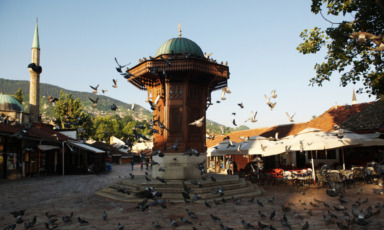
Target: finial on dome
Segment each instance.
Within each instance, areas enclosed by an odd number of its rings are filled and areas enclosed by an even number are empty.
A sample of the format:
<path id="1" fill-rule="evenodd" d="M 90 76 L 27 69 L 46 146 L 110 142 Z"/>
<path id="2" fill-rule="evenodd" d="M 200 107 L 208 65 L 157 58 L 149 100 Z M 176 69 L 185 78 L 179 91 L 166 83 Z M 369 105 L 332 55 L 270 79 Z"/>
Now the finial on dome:
<path id="1" fill-rule="evenodd" d="M 181 33 L 182 29 L 181 31 L 182 26 L 180 22 L 177 26 L 178 27 L 179 37 L 181 37 Z"/>

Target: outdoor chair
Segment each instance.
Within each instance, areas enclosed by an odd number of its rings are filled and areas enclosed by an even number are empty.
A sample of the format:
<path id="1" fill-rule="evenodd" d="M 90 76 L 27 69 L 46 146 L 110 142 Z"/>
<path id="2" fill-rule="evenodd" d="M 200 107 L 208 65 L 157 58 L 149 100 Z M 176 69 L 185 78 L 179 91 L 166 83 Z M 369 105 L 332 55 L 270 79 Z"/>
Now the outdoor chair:
<path id="1" fill-rule="evenodd" d="M 346 185 L 347 189 L 350 189 L 351 188 L 351 184 L 353 184 L 353 171 L 351 170 L 340 170 L 340 172 L 344 181 L 345 185 Z"/>
<path id="2" fill-rule="evenodd" d="M 328 182 L 325 175 L 323 173 L 322 174 L 320 170 L 316 170 L 315 174 L 316 176 L 316 180 L 318 185 L 324 187 L 327 182 Z"/>
<path id="3" fill-rule="evenodd" d="M 361 182 L 365 183 L 365 174 L 363 169 L 358 167 L 356 167 L 352 169 L 353 173 L 353 183 L 355 184 L 359 184 L 357 183 Z"/>
<path id="4" fill-rule="evenodd" d="M 367 184 L 368 182 L 369 184 L 373 183 L 375 175 L 376 175 L 374 168 L 370 166 L 366 167 L 364 169 L 365 180 Z"/>
<path id="5" fill-rule="evenodd" d="M 326 175 L 327 182 L 329 186 L 329 188 L 336 192 L 336 193 L 341 194 L 341 195 L 345 193 L 345 181 L 342 174 L 339 171 L 335 170 L 330 170 L 332 171 L 328 171 Z"/>
<path id="6" fill-rule="evenodd" d="M 295 179 L 296 179 L 294 175 L 293 175 L 291 171 L 284 171 L 283 174 L 283 178 L 282 180 L 284 183 L 293 185 Z"/>

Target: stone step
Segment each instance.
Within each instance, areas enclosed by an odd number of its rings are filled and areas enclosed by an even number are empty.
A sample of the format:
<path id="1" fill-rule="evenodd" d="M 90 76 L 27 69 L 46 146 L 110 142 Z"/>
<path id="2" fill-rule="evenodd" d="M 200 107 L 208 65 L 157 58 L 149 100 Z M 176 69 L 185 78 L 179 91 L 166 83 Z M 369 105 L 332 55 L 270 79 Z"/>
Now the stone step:
<path id="1" fill-rule="evenodd" d="M 183 184 L 181 180 L 171 180 L 166 184 L 162 183 L 159 181 L 146 181 L 144 177 L 137 176 L 134 180 L 128 179 L 121 179 L 107 187 L 97 192 L 95 194 L 114 200 L 128 202 L 141 202 L 142 198 L 136 197 L 135 193 L 142 191 L 147 187 L 154 187 L 157 191 L 162 193 L 161 199 L 168 200 L 175 202 L 185 202 L 182 193 L 184 190 Z M 231 201 L 232 197 L 237 198 L 245 197 L 262 196 L 262 191 L 258 186 L 247 181 L 243 178 L 239 178 L 238 176 L 231 176 L 219 175 L 216 182 L 212 181 L 202 181 L 202 187 L 199 187 L 190 183 L 190 181 L 184 181 L 185 184 L 193 190 L 190 194 L 191 199 L 196 193 L 202 198 L 196 202 L 203 202 L 206 200 L 211 202 L 214 200 L 222 200 L 222 198 Z M 221 196 L 217 193 L 212 192 L 216 190 L 222 185 L 225 194 Z M 120 190 L 124 190 L 130 192 L 130 195 L 117 191 Z"/>

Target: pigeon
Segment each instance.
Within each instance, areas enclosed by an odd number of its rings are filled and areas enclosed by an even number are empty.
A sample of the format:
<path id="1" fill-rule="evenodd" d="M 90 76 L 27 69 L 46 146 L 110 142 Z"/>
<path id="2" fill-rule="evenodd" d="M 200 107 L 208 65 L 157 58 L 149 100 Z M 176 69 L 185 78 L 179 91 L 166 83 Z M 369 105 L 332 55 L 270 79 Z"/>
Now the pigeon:
<path id="1" fill-rule="evenodd" d="M 96 98 L 96 100 L 94 100 L 90 98 L 88 99 L 94 104 L 91 106 L 96 107 L 97 106 L 98 100 L 100 98 Z"/>
<path id="2" fill-rule="evenodd" d="M 270 220 L 272 220 L 275 216 L 276 213 L 274 209 L 270 216 Z"/>
<path id="3" fill-rule="evenodd" d="M 118 110 L 117 109 L 117 106 L 114 104 L 111 105 L 111 110 L 114 111 Z"/>
<path id="4" fill-rule="evenodd" d="M 106 90 L 102 89 L 102 93 L 104 94 L 109 90 Z"/>
<path id="5" fill-rule="evenodd" d="M 265 206 L 261 203 L 263 202 L 261 202 L 257 199 L 256 201 L 259 206 L 263 207 Z"/>
<path id="6" fill-rule="evenodd" d="M 205 206 L 209 208 L 211 208 L 211 206 L 206 200 L 205 202 Z"/>
<path id="7" fill-rule="evenodd" d="M 277 97 L 276 90 L 272 90 L 271 94 L 272 98 L 276 98 Z"/>
<path id="8" fill-rule="evenodd" d="M 267 203 L 272 204 L 274 204 L 275 200 L 275 198 L 273 197 L 267 201 Z"/>
<path id="9" fill-rule="evenodd" d="M 28 69 L 29 69 L 38 74 L 41 74 L 42 70 L 42 67 L 35 64 L 36 63 L 31 63 L 28 65 Z"/>
<path id="10" fill-rule="evenodd" d="M 187 147 L 186 150 L 186 151 L 183 155 L 193 156 L 192 155 L 198 156 L 201 154 L 195 149 Z"/>
<path id="11" fill-rule="evenodd" d="M 99 92 L 97 90 L 99 86 L 98 84 L 96 87 L 94 87 L 90 85 L 90 86 L 94 91 L 91 93 L 96 94 Z"/>
<path id="12" fill-rule="evenodd" d="M 16 224 L 11 224 L 7 225 L 4 229 L 5 230 L 14 230 L 16 228 Z"/>
<path id="13" fill-rule="evenodd" d="M 288 113 L 287 111 L 286 114 L 290 122 L 294 122 L 293 118 L 295 115 L 294 113 L 291 117 Z"/>
<path id="14" fill-rule="evenodd" d="M 261 218 L 265 218 L 267 216 L 259 210 L 258 211 L 259 215 Z"/>
<path id="15" fill-rule="evenodd" d="M 271 102 L 269 97 L 268 97 L 265 95 L 264 95 L 267 101 L 267 105 L 271 108 L 272 111 L 275 106 L 276 104 L 276 102 L 274 103 Z"/>
<path id="16" fill-rule="evenodd" d="M 343 211 L 347 209 L 341 204 L 336 205 L 338 206 L 334 206 L 334 209 L 337 211 Z"/>
<path id="17" fill-rule="evenodd" d="M 241 103 L 238 103 L 238 105 L 242 110 L 244 107 L 242 101 Z"/>
<path id="18" fill-rule="evenodd" d="M 124 226 L 119 223 L 118 224 L 118 230 L 124 230 Z"/>
<path id="19" fill-rule="evenodd" d="M 302 230 L 307 230 L 309 227 L 308 221 L 305 221 L 307 222 L 303 225 Z"/>
<path id="20" fill-rule="evenodd" d="M 317 204 L 310 202 L 310 205 L 314 207 L 319 207 Z"/>
<path id="21" fill-rule="evenodd" d="M 65 216 L 62 217 L 62 221 L 65 223 L 67 223 L 71 222 L 71 219 L 73 215 L 73 212 L 70 213 L 72 214 Z"/>
<path id="22" fill-rule="evenodd" d="M 172 150 L 177 151 L 178 149 L 179 143 L 179 139 L 177 139 L 175 143 L 168 148 L 168 150 Z"/>
<path id="23" fill-rule="evenodd" d="M 232 122 L 234 126 L 237 126 L 235 119 L 234 118 Z"/>
<path id="24" fill-rule="evenodd" d="M 216 221 L 220 221 L 221 219 L 219 217 L 215 216 L 212 214 L 209 215 L 211 216 L 212 220 Z"/>
<path id="25" fill-rule="evenodd" d="M 179 226 L 177 222 L 178 221 L 176 221 L 172 219 L 170 219 L 171 226 L 174 227 L 178 227 Z"/>
<path id="26" fill-rule="evenodd" d="M 228 87 L 223 87 L 225 88 L 222 88 L 221 100 L 226 100 L 225 96 L 226 92 L 228 94 L 232 93 L 231 92 Z"/>
<path id="27" fill-rule="evenodd" d="M 185 224 L 192 224 L 192 222 L 191 222 L 184 217 L 180 217 L 181 222 Z"/>
<path id="28" fill-rule="evenodd" d="M 131 110 L 134 111 L 135 109 L 135 103 L 133 101 L 131 104 Z"/>
<path id="29" fill-rule="evenodd" d="M 153 151 L 152 151 L 151 155 L 152 157 L 158 155 L 160 157 L 164 157 L 164 155 L 161 150 L 155 150 Z"/>
<path id="30" fill-rule="evenodd" d="M 102 217 L 104 221 L 105 219 L 105 222 L 107 218 L 107 214 L 104 210 Z"/>
<path id="31" fill-rule="evenodd" d="M 44 223 L 46 228 L 46 229 L 51 230 L 53 230 L 57 228 L 59 226 L 57 225 L 52 225 L 52 226 L 48 223 Z"/>
<path id="32" fill-rule="evenodd" d="M 259 221 L 258 222 L 258 226 L 262 229 L 268 228 L 270 226 L 265 224 L 264 224 Z"/>
<path id="33" fill-rule="evenodd" d="M 357 39 L 357 42 L 360 46 L 362 43 L 366 43 L 366 41 L 367 39 L 372 41 L 376 40 L 380 40 L 382 38 L 380 37 L 367 32 L 361 31 L 363 32 L 355 32 L 350 35 L 350 38 L 355 39 Z"/>
<path id="34" fill-rule="evenodd" d="M 150 182 L 152 180 L 145 175 L 145 178 L 147 182 Z"/>
<path id="35" fill-rule="evenodd" d="M 165 184 L 167 184 L 165 179 L 157 176 L 156 179 L 161 182 Z"/>
<path id="36" fill-rule="evenodd" d="M 117 79 L 113 79 L 113 83 L 115 83 L 111 86 L 114 88 L 117 88 L 118 87 L 117 84 Z"/>
<path id="37" fill-rule="evenodd" d="M 189 193 L 182 191 L 183 198 L 186 199 L 190 199 L 190 197 Z"/>
<path id="38" fill-rule="evenodd" d="M 208 53 L 210 54 L 204 53 L 205 58 L 208 59 L 209 59 L 209 57 L 214 53 Z"/>
<path id="39" fill-rule="evenodd" d="M 186 209 L 187 213 L 191 219 L 198 219 L 194 212 L 189 211 L 191 210 Z"/>
<path id="40" fill-rule="evenodd" d="M 57 217 L 57 215 L 53 215 L 52 213 L 52 215 L 47 212 L 45 214 L 48 219 L 52 219 L 51 218 Z"/>
<path id="41" fill-rule="evenodd" d="M 152 222 L 152 226 L 156 229 L 158 229 L 163 228 L 158 224 L 160 223 L 154 222 Z"/>
<path id="42" fill-rule="evenodd" d="M 211 180 L 214 182 L 216 182 L 216 179 L 212 176 L 211 175 Z"/>
<path id="43" fill-rule="evenodd" d="M 250 117 L 244 122 L 247 122 L 249 120 L 253 123 L 257 122 L 256 118 L 257 112 L 255 112 L 251 111 L 251 117 Z"/>
<path id="44" fill-rule="evenodd" d="M 288 224 L 288 220 L 285 214 L 284 214 L 282 219 L 280 221 L 282 225 L 283 226 L 288 228 L 291 229 L 291 227 L 289 223 Z"/>
<path id="45" fill-rule="evenodd" d="M 123 66 L 119 64 L 116 57 L 115 58 L 115 62 L 117 63 L 118 67 L 116 67 L 117 72 L 122 73 L 122 70 L 120 70 L 126 66 L 130 65 L 130 63 L 126 65 L 123 65 Z"/>
<path id="46" fill-rule="evenodd" d="M 59 101 L 59 99 L 55 97 L 52 97 L 48 95 L 48 99 L 51 104 L 52 102 L 52 105 L 55 105 L 55 102 Z"/>
<path id="47" fill-rule="evenodd" d="M 224 225 L 221 223 L 220 222 L 220 226 L 222 230 L 234 230 L 234 229 Z"/>
<path id="48" fill-rule="evenodd" d="M 242 219 L 241 221 L 244 227 L 244 228 L 249 229 L 255 229 L 255 227 L 251 224 Z"/>
<path id="49" fill-rule="evenodd" d="M 229 127 L 225 128 L 223 127 L 225 126 L 220 126 L 221 134 L 224 135 L 229 129 Z"/>
<path id="50" fill-rule="evenodd" d="M 204 117 L 204 116 L 200 118 L 201 119 L 196 120 L 193 122 L 188 125 L 195 125 L 197 127 L 202 127 L 204 123 L 203 124 Z"/>
<path id="51" fill-rule="evenodd" d="M 88 221 L 85 220 L 80 218 L 79 216 L 78 218 L 78 222 L 81 224 L 88 224 Z"/>

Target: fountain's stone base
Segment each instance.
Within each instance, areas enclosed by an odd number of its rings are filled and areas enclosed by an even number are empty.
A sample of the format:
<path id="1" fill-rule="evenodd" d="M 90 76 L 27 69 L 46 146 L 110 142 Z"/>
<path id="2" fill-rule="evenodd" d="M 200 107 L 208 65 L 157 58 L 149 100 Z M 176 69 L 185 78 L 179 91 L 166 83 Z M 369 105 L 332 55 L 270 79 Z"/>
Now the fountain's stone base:
<path id="1" fill-rule="evenodd" d="M 201 179 L 201 170 L 197 169 L 196 165 L 203 162 L 206 158 L 206 154 L 201 154 L 197 157 L 193 155 L 194 156 L 189 156 L 178 153 L 164 153 L 164 157 L 154 156 L 153 160 L 159 164 L 157 165 L 153 165 L 152 172 L 152 177 L 154 180 L 157 176 L 166 180 L 192 180 Z M 161 168 L 165 170 L 165 171 L 158 170 Z M 207 166 L 204 164 L 205 168 Z"/>

